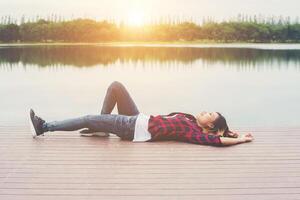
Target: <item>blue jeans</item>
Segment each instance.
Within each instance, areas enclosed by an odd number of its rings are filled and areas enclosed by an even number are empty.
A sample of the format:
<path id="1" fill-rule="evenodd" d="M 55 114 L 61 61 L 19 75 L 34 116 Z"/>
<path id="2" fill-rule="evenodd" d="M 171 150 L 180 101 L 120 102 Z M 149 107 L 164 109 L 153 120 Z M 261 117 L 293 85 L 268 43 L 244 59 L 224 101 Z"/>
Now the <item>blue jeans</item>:
<path id="1" fill-rule="evenodd" d="M 114 81 L 109 87 L 106 94 L 102 107 L 101 114 L 97 115 L 87 115 L 85 116 L 61 121 L 47 122 L 43 125 L 45 131 L 73 131 L 85 128 L 87 128 L 93 131 L 106 132 L 112 133 L 117 135 L 122 139 L 132 141 L 134 137 L 135 125 L 137 117 L 139 113 L 137 107 L 124 86 L 120 82 Z M 117 104 L 118 115 L 111 113 L 115 106 Z"/>

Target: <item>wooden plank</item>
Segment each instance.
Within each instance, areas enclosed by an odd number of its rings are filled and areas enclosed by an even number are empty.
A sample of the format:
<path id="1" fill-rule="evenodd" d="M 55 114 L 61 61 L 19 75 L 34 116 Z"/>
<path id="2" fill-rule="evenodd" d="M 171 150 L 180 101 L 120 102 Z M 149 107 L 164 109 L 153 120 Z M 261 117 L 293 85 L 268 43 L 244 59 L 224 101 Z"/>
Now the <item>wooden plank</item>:
<path id="1" fill-rule="evenodd" d="M 83 176 L 79 177 L 74 176 L 70 177 L 55 177 L 51 176 L 45 177 L 9 177 L 3 180 L 3 184 L 8 183 L 25 183 L 29 184 L 31 183 L 46 184 L 44 183 L 51 184 L 61 183 L 72 184 L 81 184 L 85 183 L 96 184 L 102 183 L 113 184 L 132 184 L 136 183 L 143 184 L 156 184 L 158 183 L 171 184 L 175 183 L 180 184 L 191 183 L 195 184 L 202 183 L 208 184 L 209 183 L 217 184 L 218 183 L 222 183 L 230 186 L 235 183 L 239 184 L 250 183 L 284 183 L 282 184 L 291 183 L 299 183 L 299 177 L 288 177 L 286 176 L 282 177 L 278 176 L 274 176 L 266 177 L 262 176 L 250 178 L 246 178 L 242 176 L 230 177 L 207 177 L 203 178 L 198 176 L 194 177 L 190 175 L 182 175 L 178 176 L 170 175 L 169 176 L 165 175 L 153 175 L 149 176 L 145 175 L 124 175 L 116 174 L 114 175 L 108 175 L 105 177 L 100 178 L 94 177 L 92 178 Z"/>
<path id="2" fill-rule="evenodd" d="M 298 195 L 296 194 L 267 194 L 262 195 L 258 194 L 252 195 L 223 195 L 225 194 L 217 195 L 219 194 L 211 195 L 191 196 L 179 196 L 171 194 L 165 196 L 153 194 L 149 196 L 141 195 L 127 195 L 127 196 L 115 194 L 114 196 L 106 195 L 94 195 L 82 196 L 52 195 L 1 195 L 0 197 L 6 200 L 22 200 L 26 199 L 35 200 L 78 200 L 86 199 L 91 200 L 96 200 L 103 199 L 108 200 L 112 199 L 117 200 L 130 200 L 134 199 L 153 200 L 153 199 L 166 200 L 174 199 L 179 200 L 199 200 L 199 198 L 207 200 L 242 200 L 240 199 L 247 200 L 259 199 L 268 200 L 280 199 L 287 200 L 293 200 L 298 199 Z"/>
<path id="3" fill-rule="evenodd" d="M 120 189 L 124 190 L 128 188 L 131 189 L 141 190 L 145 189 L 158 189 L 156 190 L 165 189 L 174 189 L 179 190 L 182 188 L 187 187 L 191 190 L 198 190 L 221 189 L 255 189 L 260 190 L 273 188 L 284 189 L 282 188 L 291 189 L 296 189 L 300 188 L 300 183 L 291 183 L 293 182 L 285 183 L 279 183 L 281 182 L 273 183 L 253 183 L 255 182 L 249 183 L 245 182 L 240 184 L 241 183 L 234 183 L 229 185 L 222 183 L 214 183 L 210 182 L 206 183 L 202 182 L 203 183 L 179 183 L 173 182 L 165 183 L 153 182 L 151 183 L 124 183 L 120 184 L 112 183 L 95 183 L 91 184 L 87 183 L 79 183 L 75 184 L 65 183 L 43 183 L 45 184 L 37 183 L 6 183 L 2 185 L 2 189 L 38 189 L 61 190 L 82 190 L 80 189 L 86 190 L 109 189 L 107 190 L 114 189 Z"/>
<path id="4" fill-rule="evenodd" d="M 83 174 L 87 175 L 100 173 L 99 170 L 101 170 L 101 174 L 108 173 L 112 171 L 116 173 L 136 174 L 140 173 L 145 174 L 174 174 L 178 173 L 183 174 L 192 174 L 196 175 L 217 174 L 223 175 L 226 170 L 226 175 L 238 175 L 246 173 L 253 175 L 258 175 L 262 174 L 269 175 L 279 175 L 284 174 L 288 175 L 293 174 L 296 176 L 300 176 L 299 172 L 300 172 L 299 168 L 293 168 L 285 169 L 284 173 L 283 171 L 284 168 L 266 168 L 262 169 L 256 168 L 235 168 L 234 170 L 230 170 L 230 168 L 214 168 L 210 169 L 206 168 L 201 168 L 197 169 L 193 168 L 169 168 L 165 167 L 165 168 L 159 166 L 155 168 L 146 168 L 148 167 L 137 168 L 125 167 L 121 168 L 117 167 L 105 168 L 99 167 L 101 168 L 88 169 L 82 170 L 82 167 L 77 169 L 65 168 L 61 169 L 57 168 L 34 168 L 6 170 L 7 172 L 17 176 L 24 175 L 36 174 L 40 175 L 45 174 Z M 1 170 L 2 172 L 5 170 Z"/>
<path id="5" fill-rule="evenodd" d="M 0 194 L 3 195 L 62 195 L 77 196 L 102 195 L 108 195 L 113 196 L 117 193 L 124 196 L 131 195 L 141 195 L 150 196 L 154 194 L 159 197 L 160 195 L 165 196 L 172 194 L 178 196 L 195 196 L 220 194 L 225 195 L 239 195 L 243 194 L 243 195 L 266 194 L 296 194 L 300 195 L 300 188 L 265 188 L 257 189 L 259 188 L 250 189 L 252 188 L 246 189 L 239 189 L 241 188 L 233 189 L 214 188 L 210 189 L 199 189 L 181 188 L 180 190 L 171 188 L 167 189 L 163 188 L 159 189 L 149 189 L 146 187 L 141 190 L 137 190 L 136 188 L 116 189 L 113 188 L 109 189 L 103 189 L 99 188 L 95 189 L 84 189 L 68 190 L 64 188 L 62 189 L 4 189 L 0 189 Z"/>
<path id="6" fill-rule="evenodd" d="M 132 177 L 136 177 L 136 179 L 141 178 L 157 179 L 168 178 L 172 178 L 172 176 L 178 176 L 178 173 L 167 173 L 169 174 L 161 173 L 131 173 L 124 175 L 125 174 L 115 172 L 112 170 L 109 175 L 106 171 L 106 175 L 100 173 L 96 174 L 83 174 L 85 173 L 77 174 L 65 174 L 61 173 L 53 174 L 8 174 L 6 178 L 5 177 L 3 183 L 8 179 L 19 178 L 42 178 L 57 179 L 61 178 L 65 179 L 70 178 L 80 178 L 84 176 L 85 179 L 93 179 L 91 178 L 103 179 L 107 178 L 112 179 L 119 179 L 123 178 L 124 179 Z M 265 175 L 261 173 L 257 174 L 252 174 L 248 173 L 246 174 L 220 174 L 210 173 L 205 175 L 203 174 L 199 174 L 195 175 L 191 173 L 189 174 L 181 174 L 179 175 L 185 178 L 205 179 L 214 178 L 235 178 L 242 177 L 245 179 L 259 180 L 262 176 L 266 178 L 273 177 L 278 177 L 282 178 L 282 182 L 286 177 L 291 177 L 291 176 L 295 177 L 295 182 L 300 180 L 299 172 L 297 173 L 282 173 L 280 174 L 272 173 Z"/>

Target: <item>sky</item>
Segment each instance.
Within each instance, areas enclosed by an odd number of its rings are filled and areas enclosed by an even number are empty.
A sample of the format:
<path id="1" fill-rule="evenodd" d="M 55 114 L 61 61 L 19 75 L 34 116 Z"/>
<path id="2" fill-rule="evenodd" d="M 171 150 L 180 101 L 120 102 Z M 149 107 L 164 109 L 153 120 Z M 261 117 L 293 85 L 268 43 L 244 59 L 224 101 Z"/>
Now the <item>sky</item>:
<path id="1" fill-rule="evenodd" d="M 23 15 L 32 17 L 37 15 L 45 17 L 53 13 L 64 16 L 66 18 L 88 17 L 97 19 L 122 20 L 126 21 L 130 20 L 136 23 L 144 21 L 149 21 L 163 17 L 181 18 L 190 19 L 194 21 L 200 21 L 204 17 L 209 16 L 216 20 L 228 19 L 236 16 L 240 13 L 251 15 L 260 15 L 268 17 L 273 15 L 278 16 L 289 16 L 293 18 L 299 17 L 300 0 L 214 0 L 0 0 L 0 16 L 6 15 L 10 15 L 16 18 L 19 18 Z"/>

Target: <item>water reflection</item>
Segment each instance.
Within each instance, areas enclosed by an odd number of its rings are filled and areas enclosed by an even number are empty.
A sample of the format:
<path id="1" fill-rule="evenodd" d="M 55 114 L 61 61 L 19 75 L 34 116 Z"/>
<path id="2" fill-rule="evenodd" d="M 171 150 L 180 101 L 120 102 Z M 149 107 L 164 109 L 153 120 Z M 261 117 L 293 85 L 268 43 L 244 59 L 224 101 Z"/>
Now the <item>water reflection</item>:
<path id="1" fill-rule="evenodd" d="M 114 47 L 92 46 L 34 46 L 29 47 L 10 47 L 0 48 L 0 123 L 27 123 L 28 108 L 34 107 L 48 120 L 53 120 L 98 113 L 108 85 L 113 81 L 117 80 L 123 83 L 129 88 L 141 111 L 147 114 L 167 114 L 171 112 L 178 111 L 194 114 L 202 110 L 217 111 L 224 114 L 232 126 L 299 126 L 300 98 L 300 50 L 279 50 L 235 48 L 198 48 L 166 47 Z"/>
<path id="2" fill-rule="evenodd" d="M 236 48 L 200 48 L 160 47 L 115 47 L 93 46 L 36 46 L 34 47 L 12 47 L 0 48 L 0 64 L 2 67 L 8 65 L 13 66 L 20 63 L 24 66 L 29 65 L 37 65 L 40 67 L 63 66 L 88 67 L 98 65 L 106 66 L 118 63 L 122 64 L 131 63 L 138 63 L 147 64 L 151 63 L 177 65 L 185 65 L 200 61 L 209 65 L 211 64 L 218 63 L 232 67 L 246 68 L 250 66 L 253 67 L 260 67 L 263 65 L 272 67 L 287 66 L 290 64 L 294 67 L 300 68 L 300 50 L 268 50 L 258 49 Z"/>

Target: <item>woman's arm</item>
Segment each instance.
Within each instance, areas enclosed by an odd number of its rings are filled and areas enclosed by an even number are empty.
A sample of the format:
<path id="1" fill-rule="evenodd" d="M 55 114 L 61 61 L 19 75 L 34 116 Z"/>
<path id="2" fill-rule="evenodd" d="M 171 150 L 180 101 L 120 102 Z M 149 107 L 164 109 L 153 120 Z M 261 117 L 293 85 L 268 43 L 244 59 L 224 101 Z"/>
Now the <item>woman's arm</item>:
<path id="1" fill-rule="evenodd" d="M 233 132 L 229 131 L 227 135 L 227 136 L 224 137 L 238 138 L 239 136 L 240 135 L 236 132 Z"/>
<path id="2" fill-rule="evenodd" d="M 237 144 L 242 143 L 249 142 L 253 141 L 254 138 L 253 137 L 251 134 L 247 134 L 236 138 L 222 137 L 220 137 L 221 143 L 224 146 L 228 146 Z"/>

